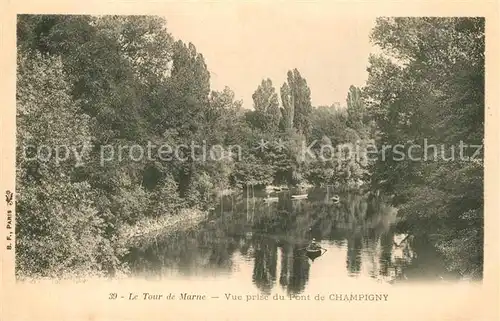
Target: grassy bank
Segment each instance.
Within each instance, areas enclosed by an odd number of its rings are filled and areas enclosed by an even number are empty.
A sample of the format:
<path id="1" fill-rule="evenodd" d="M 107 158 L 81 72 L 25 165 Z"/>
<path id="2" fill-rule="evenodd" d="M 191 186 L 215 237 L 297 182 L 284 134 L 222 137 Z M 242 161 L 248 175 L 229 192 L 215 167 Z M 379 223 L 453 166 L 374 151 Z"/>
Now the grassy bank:
<path id="1" fill-rule="evenodd" d="M 141 243 L 147 242 L 149 238 L 152 239 L 159 235 L 164 235 L 176 231 L 187 229 L 197 225 L 206 217 L 206 212 L 198 209 L 182 209 L 180 213 L 172 216 L 166 215 L 156 218 L 146 218 L 133 225 L 125 225 L 121 228 L 119 233 L 120 237 L 119 238 L 124 246 L 128 247 L 136 245 L 140 242 Z"/>
<path id="2" fill-rule="evenodd" d="M 206 212 L 196 209 L 184 209 L 175 215 L 165 215 L 158 218 L 145 218 L 133 225 L 124 225 L 120 228 L 117 239 L 113 246 L 118 253 L 125 254 L 130 247 L 145 244 L 159 235 L 164 235 L 176 231 L 188 229 L 197 225 L 206 217 Z M 101 266 L 99 267 L 94 264 L 80 264 L 61 269 L 60 268 L 47 270 L 42 274 L 27 273 L 21 269 L 17 269 L 16 274 L 17 281 L 26 282 L 37 283 L 44 280 L 51 280 L 57 282 L 68 280 L 79 283 L 94 279 L 106 279 L 110 276 L 109 272 Z M 127 265 L 122 262 L 120 262 L 119 255 L 114 257 L 115 262 L 115 266 L 111 274 L 115 278 L 125 278 L 130 274 Z"/>

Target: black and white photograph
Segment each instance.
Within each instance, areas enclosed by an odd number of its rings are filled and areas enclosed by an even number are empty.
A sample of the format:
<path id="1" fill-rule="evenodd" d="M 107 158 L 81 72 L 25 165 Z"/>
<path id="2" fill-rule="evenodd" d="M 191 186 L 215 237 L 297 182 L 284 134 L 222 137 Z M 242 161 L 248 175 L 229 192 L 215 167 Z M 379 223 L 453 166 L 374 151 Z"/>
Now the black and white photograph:
<path id="1" fill-rule="evenodd" d="M 433 287 L 482 286 L 485 263 L 485 119 L 487 114 L 485 82 L 486 28 L 488 20 L 481 16 L 345 16 L 331 14 L 312 2 L 304 12 L 296 4 L 288 13 L 286 6 L 218 4 L 203 12 L 193 3 L 180 11 L 151 14 L 16 13 L 15 140 L 15 186 L 3 191 L 9 212 L 6 247 L 15 251 L 15 281 L 18 286 L 46 282 L 145 282 L 155 289 L 129 287 L 128 292 L 94 290 L 95 300 L 118 309 L 134 300 L 157 306 L 188 300 L 195 311 L 197 304 L 267 304 L 267 308 L 287 302 L 302 310 L 304 318 L 317 303 L 331 309 L 383 309 L 392 299 L 390 289 L 415 287 L 432 298 Z M 404 303 L 418 311 L 421 304 L 411 294 Z M 191 290 L 192 284 L 203 284 L 203 290 Z M 398 316 L 410 321 L 412 311 Z"/>

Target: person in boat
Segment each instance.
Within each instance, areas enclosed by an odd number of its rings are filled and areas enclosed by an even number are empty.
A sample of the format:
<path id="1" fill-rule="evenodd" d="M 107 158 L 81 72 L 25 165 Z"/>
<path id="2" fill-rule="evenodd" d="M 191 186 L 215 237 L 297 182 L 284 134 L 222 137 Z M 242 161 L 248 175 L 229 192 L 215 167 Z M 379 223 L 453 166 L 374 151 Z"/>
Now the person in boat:
<path id="1" fill-rule="evenodd" d="M 322 248 L 316 240 L 317 239 L 313 238 L 308 248 L 308 249 L 313 250 L 321 250 Z"/>
<path id="2" fill-rule="evenodd" d="M 317 258 L 323 255 L 327 250 L 321 247 L 319 243 L 317 242 L 315 238 L 313 238 L 313 239 L 306 249 L 306 256 L 313 261 Z"/>

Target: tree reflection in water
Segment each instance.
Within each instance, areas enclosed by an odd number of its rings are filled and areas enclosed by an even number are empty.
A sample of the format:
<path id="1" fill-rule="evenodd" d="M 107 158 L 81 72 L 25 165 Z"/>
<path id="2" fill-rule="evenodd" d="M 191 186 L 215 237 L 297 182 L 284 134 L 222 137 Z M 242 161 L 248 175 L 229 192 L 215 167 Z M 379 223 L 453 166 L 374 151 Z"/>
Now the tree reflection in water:
<path id="1" fill-rule="evenodd" d="M 280 283 L 281 286 L 286 289 L 288 294 L 293 294 L 302 292 L 304 290 L 309 278 L 309 272 L 310 264 L 307 257 L 306 257 L 292 245 L 281 247 L 281 260 Z"/>
<path id="2" fill-rule="evenodd" d="M 270 293 L 276 280 L 277 258 L 277 249 L 276 242 L 271 239 L 266 239 L 262 237 L 254 239 L 254 263 L 252 280 L 261 291 L 268 294 Z"/>
<path id="3" fill-rule="evenodd" d="M 281 194 L 277 203 L 266 203 L 261 199 L 266 196 L 255 193 L 255 197 L 248 201 L 242 196 L 224 199 L 213 216 L 196 228 L 158 237 L 140 247 L 132 248 L 126 258 L 134 274 L 158 278 L 167 278 L 175 274 L 187 276 L 219 275 L 230 275 L 241 266 L 251 264 L 251 275 L 247 276 L 260 291 L 269 294 L 277 284 L 290 294 L 304 291 L 310 278 L 311 260 L 304 255 L 304 249 L 313 237 L 322 241 L 324 245 L 343 250 L 335 253 L 328 252 L 317 260 L 325 260 L 344 252 L 346 265 L 346 275 L 354 277 L 364 273 L 373 278 L 388 281 L 417 277 L 422 274 L 421 267 L 437 266 L 439 260 L 424 246 L 420 246 L 423 255 L 416 257 L 409 240 L 400 245 L 394 244 L 395 233 L 392 226 L 396 218 L 396 211 L 379 199 L 370 199 L 361 195 L 342 195 L 340 204 L 330 202 L 323 189 L 310 192 L 308 200 L 291 200 L 289 194 Z"/>

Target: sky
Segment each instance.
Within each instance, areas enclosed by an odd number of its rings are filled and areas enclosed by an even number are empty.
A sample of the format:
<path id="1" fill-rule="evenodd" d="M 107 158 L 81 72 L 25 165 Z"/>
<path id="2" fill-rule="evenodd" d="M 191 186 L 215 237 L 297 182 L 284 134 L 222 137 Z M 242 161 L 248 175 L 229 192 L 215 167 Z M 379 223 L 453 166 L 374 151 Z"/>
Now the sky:
<path id="1" fill-rule="evenodd" d="M 175 38 L 186 42 L 192 42 L 203 55 L 211 73 L 211 86 L 213 90 L 222 90 L 226 85 L 235 92 L 235 98 L 243 100 L 244 108 L 253 108 L 252 95 L 263 78 L 270 78 L 278 93 L 289 69 L 297 68 L 307 82 L 311 90 L 311 98 L 313 106 L 328 105 L 338 102 L 344 107 L 349 85 L 361 86 L 366 82 L 368 57 L 374 50 L 369 40 L 369 33 L 374 24 L 374 18 L 369 17 L 346 15 L 336 12 L 333 7 L 297 3 L 278 6 L 272 6 L 268 4 L 222 4 L 212 3 L 203 7 L 191 5 L 172 7 L 168 14 L 163 15 L 167 21 L 167 28 Z"/>

